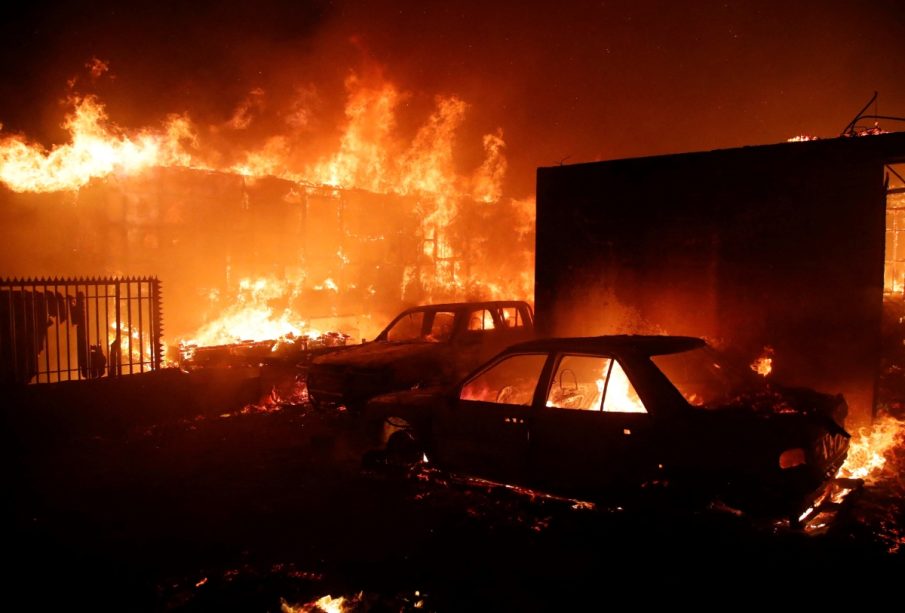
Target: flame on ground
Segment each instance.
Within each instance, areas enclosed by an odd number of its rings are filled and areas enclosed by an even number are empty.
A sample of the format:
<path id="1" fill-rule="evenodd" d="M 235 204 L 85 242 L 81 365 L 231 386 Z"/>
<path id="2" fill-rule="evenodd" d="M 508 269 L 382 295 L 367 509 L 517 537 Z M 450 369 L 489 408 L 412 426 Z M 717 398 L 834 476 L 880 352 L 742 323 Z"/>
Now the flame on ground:
<path id="1" fill-rule="evenodd" d="M 281 613 L 347 613 L 354 610 L 360 604 L 363 597 L 363 593 L 359 593 L 358 595 L 348 598 L 340 596 L 335 598 L 330 595 L 326 595 L 314 601 L 299 605 L 292 605 L 283 600 L 281 603 Z"/>
<path id="2" fill-rule="evenodd" d="M 187 345 L 210 346 L 236 343 L 242 341 L 260 341 L 302 336 L 304 334 L 314 337 L 320 336 L 317 331 L 308 330 L 305 322 L 296 316 L 291 309 L 287 308 L 276 314 L 270 303 L 274 300 L 291 298 L 297 295 L 299 290 L 298 285 L 271 277 L 243 278 L 239 284 L 238 292 L 234 302 L 224 308 L 216 319 L 203 325 L 191 339 L 186 339 L 182 342 Z"/>
<path id="3" fill-rule="evenodd" d="M 774 351 L 772 347 L 766 346 L 760 356 L 750 365 L 750 369 L 762 377 L 766 377 L 772 373 L 773 367 L 773 359 Z"/>
<path id="4" fill-rule="evenodd" d="M 244 415 L 256 413 L 271 413 L 282 410 L 285 406 L 299 406 L 307 404 L 308 398 L 307 387 L 304 380 L 296 379 L 289 384 L 274 385 L 269 393 L 264 396 L 257 404 L 248 404 L 240 410 L 239 414 Z M 224 414 L 228 418 L 231 414 Z"/>
<path id="5" fill-rule="evenodd" d="M 874 421 L 871 426 L 862 428 L 852 437 L 846 461 L 840 469 L 838 477 L 863 479 L 867 485 L 876 483 L 883 478 L 898 475 L 899 468 L 893 452 L 905 446 L 905 422 L 885 414 Z"/>

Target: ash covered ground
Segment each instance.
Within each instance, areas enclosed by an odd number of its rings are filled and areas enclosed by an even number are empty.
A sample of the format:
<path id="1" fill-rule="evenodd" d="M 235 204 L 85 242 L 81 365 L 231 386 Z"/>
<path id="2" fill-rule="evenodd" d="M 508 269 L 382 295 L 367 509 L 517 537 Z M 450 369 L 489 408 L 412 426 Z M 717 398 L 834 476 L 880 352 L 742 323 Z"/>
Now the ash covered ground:
<path id="1" fill-rule="evenodd" d="M 905 571 L 905 548 L 900 549 L 905 518 L 903 476 L 891 473 L 879 484 L 865 489 L 825 535 L 810 536 L 719 509 L 679 510 L 668 506 L 637 511 L 604 508 L 590 509 L 483 484 L 452 482 L 429 468 L 403 475 L 362 471 L 357 453 L 346 443 L 356 421 L 348 414 L 319 412 L 299 400 L 190 417 L 172 417 L 135 423 L 98 418 L 65 430 L 7 415 L 5 452 L 7 503 L 5 594 L 31 611 L 86 605 L 93 610 L 294 611 L 324 596 L 346 597 L 353 610 L 556 610 L 588 602 L 597 609 L 613 595 L 645 600 L 666 598 L 698 601 L 728 592 L 769 597 L 790 591 L 807 598 L 832 595 L 841 588 L 871 586 Z M 36 411 L 34 420 L 48 419 L 46 413 Z"/>

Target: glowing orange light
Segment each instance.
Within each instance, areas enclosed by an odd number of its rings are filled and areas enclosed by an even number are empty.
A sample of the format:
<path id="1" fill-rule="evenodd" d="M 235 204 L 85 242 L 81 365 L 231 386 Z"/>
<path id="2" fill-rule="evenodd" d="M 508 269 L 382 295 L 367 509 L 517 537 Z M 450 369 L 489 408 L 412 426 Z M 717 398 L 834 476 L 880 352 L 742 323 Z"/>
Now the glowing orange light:
<path id="1" fill-rule="evenodd" d="M 226 123 L 208 127 L 191 121 L 187 113 L 170 115 L 162 125 L 131 130 L 120 127 L 109 118 L 104 104 L 94 96 L 72 94 L 62 126 L 67 134 L 66 141 L 47 148 L 20 135 L 0 133 L 0 183 L 17 192 L 77 191 L 94 180 L 110 176 L 136 176 L 158 167 L 176 167 L 239 174 L 251 180 L 269 175 L 298 183 L 300 190 L 324 186 L 411 197 L 420 219 L 424 261 L 402 271 L 401 297 L 415 287 L 422 300 L 461 298 L 530 298 L 534 291 L 530 252 L 524 256 L 524 270 L 504 271 L 465 266 L 450 229 L 466 202 L 471 206 L 501 203 L 506 170 L 505 143 L 501 129 L 483 136 L 484 160 L 475 168 L 462 172 L 453 156 L 469 105 L 455 95 L 437 96 L 433 109 L 409 139 L 400 138 L 396 119 L 407 94 L 388 81 L 376 78 L 365 79 L 353 74 L 346 79 L 345 120 L 335 151 L 303 151 L 306 143 L 292 127 L 305 118 L 287 119 L 283 133 L 271 134 L 249 146 L 249 140 L 227 152 L 218 149 L 226 134 L 246 130 L 258 117 L 268 95 L 262 88 L 250 91 Z M 261 279 L 244 280 L 237 299 L 186 341 L 200 345 L 227 344 L 242 340 L 268 340 L 308 333 L 304 320 L 290 309 L 272 307 L 273 297 L 291 295 L 307 281 L 303 270 L 282 280 L 270 278 L 259 288 Z M 511 229 L 523 236 L 533 231 L 534 202 L 532 197 L 512 202 Z M 85 67 L 93 79 L 110 71 L 108 63 L 94 57 Z M 319 288 L 338 293 L 355 288 L 337 283 L 336 278 L 324 279 Z M 342 263 L 350 263 L 347 254 L 339 253 Z"/>
<path id="2" fill-rule="evenodd" d="M 852 437 L 846 461 L 840 469 L 838 476 L 842 477 L 863 479 L 868 484 L 874 483 L 890 470 L 896 471 L 897 467 L 889 465 L 892 451 L 905 445 L 905 423 L 888 415 L 884 415 L 876 420 L 871 426 L 862 428 Z"/>
<path id="3" fill-rule="evenodd" d="M 773 357 L 774 351 L 772 347 L 766 346 L 761 354 L 750 366 L 751 370 L 764 377 L 766 377 L 772 373 L 773 367 Z"/>

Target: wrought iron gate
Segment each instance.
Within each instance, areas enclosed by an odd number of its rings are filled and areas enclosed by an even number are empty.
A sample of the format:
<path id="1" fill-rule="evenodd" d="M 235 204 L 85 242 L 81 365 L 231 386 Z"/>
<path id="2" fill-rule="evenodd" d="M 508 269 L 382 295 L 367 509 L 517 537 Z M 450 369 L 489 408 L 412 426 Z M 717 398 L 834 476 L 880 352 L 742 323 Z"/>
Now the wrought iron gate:
<path id="1" fill-rule="evenodd" d="M 160 367 L 163 354 L 161 341 L 162 317 L 159 279 L 151 277 L 137 278 L 47 279 L 0 280 L 0 383 L 42 383 L 116 376 L 150 371 Z"/>

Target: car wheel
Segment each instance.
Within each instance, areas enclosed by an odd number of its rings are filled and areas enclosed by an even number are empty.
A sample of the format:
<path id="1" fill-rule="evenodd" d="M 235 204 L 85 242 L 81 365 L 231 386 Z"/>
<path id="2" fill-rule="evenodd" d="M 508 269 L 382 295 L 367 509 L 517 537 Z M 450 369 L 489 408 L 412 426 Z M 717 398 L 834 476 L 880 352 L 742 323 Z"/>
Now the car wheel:
<path id="1" fill-rule="evenodd" d="M 410 430 L 399 430 L 391 435 L 386 444 L 386 461 L 388 465 L 403 466 L 410 466 L 416 464 L 421 461 L 423 454 L 423 450 L 420 444 Z"/>

